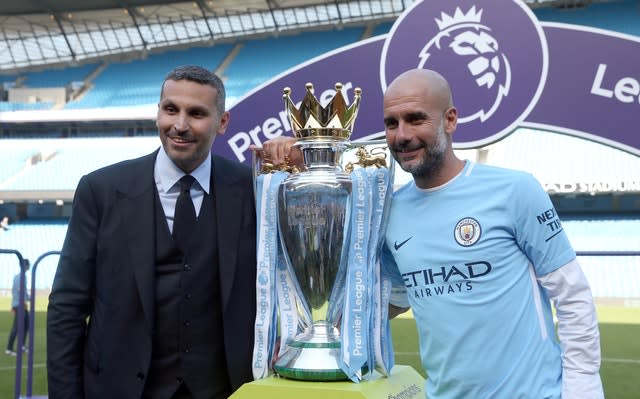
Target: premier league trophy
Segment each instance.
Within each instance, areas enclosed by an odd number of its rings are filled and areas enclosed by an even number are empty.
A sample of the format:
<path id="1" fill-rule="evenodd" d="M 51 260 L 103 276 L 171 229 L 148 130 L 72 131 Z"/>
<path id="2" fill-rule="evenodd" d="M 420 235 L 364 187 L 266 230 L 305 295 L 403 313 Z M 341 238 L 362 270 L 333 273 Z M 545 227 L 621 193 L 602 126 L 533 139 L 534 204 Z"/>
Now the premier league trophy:
<path id="1" fill-rule="evenodd" d="M 348 378 L 340 367 L 339 359 L 341 344 L 338 325 L 342 310 L 340 305 L 344 300 L 344 282 L 347 270 L 348 242 L 351 227 L 349 223 L 352 188 L 350 176 L 342 170 L 341 163 L 360 102 L 360 89 L 356 89 L 353 103 L 347 108 L 338 83 L 333 101 L 324 110 L 312 94 L 312 85 L 307 85 L 307 94 L 298 110 L 292 102 L 289 89 L 285 89 L 285 104 L 304 159 L 305 170 L 291 175 L 280 184 L 278 196 L 278 225 L 286 262 L 295 277 L 296 287 L 299 291 L 305 324 L 303 333 L 296 336 L 286 343 L 287 348 L 275 364 L 274 368 L 277 373 L 286 377 L 305 380 L 343 380 Z"/>
<path id="2" fill-rule="evenodd" d="M 256 380 L 275 374 L 290 379 L 309 381 L 361 381 L 376 372 L 386 376 L 393 365 L 393 356 L 387 314 L 390 281 L 381 274 L 378 260 L 393 181 L 393 164 L 387 165 L 388 158 L 384 141 L 352 143 L 350 137 L 361 100 L 361 90 L 356 87 L 351 105 L 346 102 L 340 82 L 335 85 L 335 95 L 324 108 L 313 94 L 313 84 L 307 83 L 305 95 L 298 108 L 291 99 L 291 89 L 285 88 L 283 96 L 293 131 L 304 160 L 304 167 L 270 164 L 266 153 L 254 157 L 254 166 L 258 228 L 257 310 L 253 369 Z"/>

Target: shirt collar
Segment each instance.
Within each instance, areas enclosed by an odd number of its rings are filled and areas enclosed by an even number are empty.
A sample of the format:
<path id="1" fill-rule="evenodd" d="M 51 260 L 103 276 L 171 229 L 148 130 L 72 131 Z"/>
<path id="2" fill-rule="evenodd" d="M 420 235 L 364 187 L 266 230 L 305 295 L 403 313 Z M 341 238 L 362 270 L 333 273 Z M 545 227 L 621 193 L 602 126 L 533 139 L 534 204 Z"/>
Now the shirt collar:
<path id="1" fill-rule="evenodd" d="M 186 174 L 176 166 L 166 153 L 162 145 L 159 150 L 155 165 L 155 173 L 158 178 L 158 182 L 162 187 L 165 193 L 167 192 Z M 199 165 L 195 170 L 190 173 L 196 180 L 202 189 L 208 194 L 210 189 L 211 165 L 211 155 L 209 152 L 209 155 L 202 164 Z"/>

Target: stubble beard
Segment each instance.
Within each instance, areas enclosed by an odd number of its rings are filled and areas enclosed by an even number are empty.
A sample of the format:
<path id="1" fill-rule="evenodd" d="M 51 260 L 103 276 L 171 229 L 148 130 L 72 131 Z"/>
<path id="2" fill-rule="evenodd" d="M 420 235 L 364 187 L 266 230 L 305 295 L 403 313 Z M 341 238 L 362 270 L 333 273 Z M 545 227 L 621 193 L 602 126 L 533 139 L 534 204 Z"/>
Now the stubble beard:
<path id="1" fill-rule="evenodd" d="M 447 143 L 447 138 L 444 129 L 444 124 L 442 121 L 438 129 L 437 140 L 434 146 L 424 145 L 425 151 L 421 161 L 412 165 L 400 163 L 401 168 L 408 173 L 409 173 L 416 179 L 429 180 L 440 172 L 443 166 Z"/>

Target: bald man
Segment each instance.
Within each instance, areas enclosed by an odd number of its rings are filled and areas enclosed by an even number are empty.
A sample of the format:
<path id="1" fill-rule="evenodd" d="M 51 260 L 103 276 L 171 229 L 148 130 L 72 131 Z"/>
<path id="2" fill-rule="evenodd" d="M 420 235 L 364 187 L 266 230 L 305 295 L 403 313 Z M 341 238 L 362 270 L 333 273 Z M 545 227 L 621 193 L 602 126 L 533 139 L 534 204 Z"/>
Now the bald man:
<path id="1" fill-rule="evenodd" d="M 599 371 L 600 361 L 599 330 L 590 288 L 548 195 L 530 174 L 475 163 L 457 158 L 452 148 L 452 137 L 457 127 L 457 113 L 448 82 L 436 71 L 416 69 L 401 74 L 386 89 L 383 106 L 386 138 L 390 151 L 402 169 L 413 175 L 413 180 L 394 193 L 382 252 L 383 270 L 394 277 L 395 287 L 389 314 L 394 316 L 411 308 L 418 327 L 421 361 L 427 373 L 426 394 L 429 399 L 522 399 L 599 399 L 604 397 Z M 286 157 L 300 159 L 293 138 L 276 138 L 265 143 L 264 148 L 277 165 Z M 558 321 L 558 340 L 551 309 L 551 302 L 555 305 Z"/>
<path id="2" fill-rule="evenodd" d="M 599 331 L 591 291 L 551 201 L 534 177 L 526 173 L 478 164 L 456 158 L 451 145 L 457 122 L 457 114 L 448 82 L 438 72 L 416 69 L 401 74 L 386 89 L 383 106 L 386 137 L 391 152 L 401 167 L 413 176 L 413 180 L 394 193 L 383 251 L 383 266 L 406 291 L 407 297 L 397 296 L 392 299 L 395 311 L 412 309 L 419 333 L 421 362 L 427 373 L 426 394 L 429 399 L 540 398 L 587 399 L 604 397 L 599 371 L 600 359 Z M 558 340 L 556 336 L 550 301 L 554 303 L 558 320 Z"/>

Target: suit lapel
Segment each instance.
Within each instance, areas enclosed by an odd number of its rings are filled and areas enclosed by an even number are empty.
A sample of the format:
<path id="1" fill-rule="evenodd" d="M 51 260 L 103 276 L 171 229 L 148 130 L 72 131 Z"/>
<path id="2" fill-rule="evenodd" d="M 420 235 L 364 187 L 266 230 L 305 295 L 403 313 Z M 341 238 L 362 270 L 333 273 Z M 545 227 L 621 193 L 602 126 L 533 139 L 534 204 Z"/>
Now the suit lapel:
<path id="1" fill-rule="evenodd" d="M 123 250 L 124 261 L 130 263 L 135 277 L 142 306 L 150 331 L 153 329 L 154 317 L 154 290 L 155 228 L 155 186 L 153 171 L 157 151 L 144 160 L 143 167 L 138 169 L 139 173 L 132 173 L 131 178 L 124 181 L 118 191 L 119 206 L 122 211 L 123 222 L 127 227 Z"/>
<path id="2" fill-rule="evenodd" d="M 216 221 L 218 248 L 218 256 L 222 297 L 222 301 L 223 309 L 225 309 L 229 299 L 237 267 L 237 249 L 239 244 L 239 233 L 240 229 L 239 216 L 242 200 L 245 195 L 242 188 L 237 184 L 232 184 L 235 180 L 229 170 L 224 170 L 214 156 L 211 164 L 213 165 L 211 186 L 213 187 L 214 198 L 216 206 Z"/>

